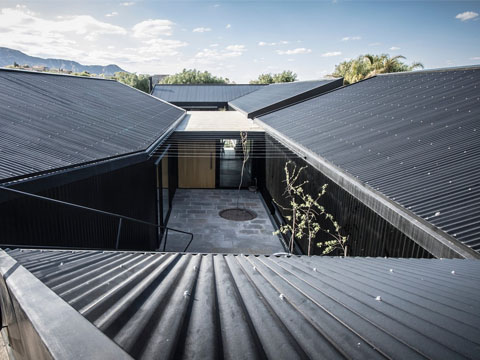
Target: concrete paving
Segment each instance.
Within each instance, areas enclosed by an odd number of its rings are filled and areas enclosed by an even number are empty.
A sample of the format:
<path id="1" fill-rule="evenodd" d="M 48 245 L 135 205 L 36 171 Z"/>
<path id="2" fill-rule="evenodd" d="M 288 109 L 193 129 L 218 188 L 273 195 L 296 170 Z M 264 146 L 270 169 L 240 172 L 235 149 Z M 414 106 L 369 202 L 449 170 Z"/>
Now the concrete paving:
<path id="1" fill-rule="evenodd" d="M 224 219 L 219 216 L 219 212 L 224 209 L 236 207 L 237 197 L 237 190 L 219 189 L 177 189 L 173 201 L 171 214 L 167 226 L 194 233 L 194 239 L 187 252 L 226 253 L 261 254 L 271 254 L 285 251 L 278 236 L 272 234 L 275 230 L 258 193 L 254 193 L 247 190 L 240 190 L 239 207 L 253 211 L 257 214 L 256 218 L 250 221 L 233 221 Z M 169 231 L 166 251 L 183 251 L 190 237 Z"/>

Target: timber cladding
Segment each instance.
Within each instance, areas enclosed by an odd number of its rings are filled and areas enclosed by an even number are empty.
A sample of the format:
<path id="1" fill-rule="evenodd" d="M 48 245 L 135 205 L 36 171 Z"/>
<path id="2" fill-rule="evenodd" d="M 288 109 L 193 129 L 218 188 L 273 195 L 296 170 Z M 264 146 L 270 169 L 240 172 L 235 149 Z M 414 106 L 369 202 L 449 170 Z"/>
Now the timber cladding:
<path id="1" fill-rule="evenodd" d="M 183 143 L 178 145 L 178 184 L 179 188 L 215 188 L 216 150 L 215 141 L 196 141 L 189 143 Z"/>

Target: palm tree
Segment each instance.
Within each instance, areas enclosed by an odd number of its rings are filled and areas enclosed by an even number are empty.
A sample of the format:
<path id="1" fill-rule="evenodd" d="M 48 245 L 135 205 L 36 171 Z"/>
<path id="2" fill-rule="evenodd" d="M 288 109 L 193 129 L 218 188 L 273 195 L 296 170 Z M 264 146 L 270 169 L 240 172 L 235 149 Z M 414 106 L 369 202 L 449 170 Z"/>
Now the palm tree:
<path id="1" fill-rule="evenodd" d="M 361 55 L 355 59 L 343 62 L 337 65 L 334 72 L 331 76 L 344 78 L 344 84 L 350 84 L 379 74 L 396 72 L 411 71 L 418 68 L 423 68 L 423 63 L 415 62 L 410 65 L 408 65 L 400 61 L 402 59 L 407 59 L 403 56 L 399 55 L 392 57 L 387 54 L 377 55 L 367 54 L 365 55 Z"/>

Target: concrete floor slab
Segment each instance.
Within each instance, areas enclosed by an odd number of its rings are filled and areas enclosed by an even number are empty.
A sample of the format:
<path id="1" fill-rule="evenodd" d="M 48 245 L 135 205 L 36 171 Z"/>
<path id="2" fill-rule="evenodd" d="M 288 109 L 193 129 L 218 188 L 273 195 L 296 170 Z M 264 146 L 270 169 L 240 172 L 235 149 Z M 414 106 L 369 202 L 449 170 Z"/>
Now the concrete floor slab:
<path id="1" fill-rule="evenodd" d="M 233 221 L 224 219 L 219 216 L 219 212 L 224 209 L 236 207 L 238 191 L 227 189 L 177 189 L 173 201 L 171 214 L 167 226 L 173 228 L 194 233 L 194 239 L 187 252 L 227 253 L 262 254 L 271 254 L 286 251 L 277 235 L 273 235 L 274 229 L 259 193 L 254 193 L 247 190 L 241 190 L 238 206 L 255 212 L 258 216 L 250 221 Z M 189 239 L 188 235 L 169 232 L 166 251 L 183 251 Z"/>

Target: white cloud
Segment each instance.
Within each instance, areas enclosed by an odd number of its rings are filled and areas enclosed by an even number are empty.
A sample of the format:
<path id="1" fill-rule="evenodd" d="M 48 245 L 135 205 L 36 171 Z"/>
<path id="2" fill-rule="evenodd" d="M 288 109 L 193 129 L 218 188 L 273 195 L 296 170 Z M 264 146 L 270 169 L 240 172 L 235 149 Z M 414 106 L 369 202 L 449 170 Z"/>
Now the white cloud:
<path id="1" fill-rule="evenodd" d="M 225 28 L 228 29 L 232 28 L 231 27 L 231 24 L 227 24 Z"/>
<path id="2" fill-rule="evenodd" d="M 235 51 L 239 51 L 241 52 L 246 50 L 244 45 L 229 45 L 225 48 L 228 50 Z"/>
<path id="3" fill-rule="evenodd" d="M 344 37 L 340 40 L 345 41 L 359 40 L 362 38 L 359 36 L 350 36 L 348 37 Z"/>
<path id="4" fill-rule="evenodd" d="M 241 56 L 246 50 L 245 45 L 230 45 L 221 50 L 217 49 L 204 49 L 195 55 L 194 60 L 199 63 L 206 64 L 213 63 Z"/>
<path id="5" fill-rule="evenodd" d="M 23 12 L 29 15 L 34 16 L 35 14 L 35 13 L 28 9 L 26 5 L 23 5 L 17 4 L 15 8 L 18 10 Z"/>
<path id="6" fill-rule="evenodd" d="M 41 18 L 30 11 L 24 6 L 18 6 L 15 8 L 8 8 L 0 9 L 0 23 L 3 30 L 0 39 L 0 45 L 21 50 L 27 50 L 34 53 L 49 53 L 68 54 L 69 57 L 81 52 L 77 49 L 71 52 L 64 49 L 71 46 L 76 43 L 74 39 L 77 34 L 86 40 L 93 41 L 104 35 L 126 35 L 127 31 L 122 27 L 98 20 L 89 15 L 59 16 L 55 19 L 49 20 Z"/>
<path id="7" fill-rule="evenodd" d="M 174 23 L 169 20 L 161 19 L 150 19 L 141 22 L 134 25 L 132 29 L 134 37 L 139 38 L 153 38 L 161 36 L 168 36 L 172 35 L 172 30 Z"/>
<path id="8" fill-rule="evenodd" d="M 312 52 L 312 50 L 311 49 L 303 48 L 295 48 L 297 49 L 283 50 L 276 50 L 277 54 L 282 55 L 290 55 L 303 54 L 307 54 Z"/>
<path id="9" fill-rule="evenodd" d="M 120 3 L 121 6 L 125 6 L 126 7 L 135 5 L 135 2 L 124 2 Z"/>
<path id="10" fill-rule="evenodd" d="M 289 41 L 270 42 L 259 41 L 258 46 L 273 46 L 289 44 Z"/>
<path id="11" fill-rule="evenodd" d="M 197 27 L 199 28 L 195 28 L 191 31 L 195 32 L 200 33 L 206 32 L 209 32 L 213 29 L 206 27 Z"/>
<path id="12" fill-rule="evenodd" d="M 104 16 L 109 17 L 113 17 L 118 15 L 118 12 L 114 11 L 110 13 L 108 13 Z"/>
<path id="13" fill-rule="evenodd" d="M 382 44 L 379 42 L 373 42 L 375 43 L 370 43 L 369 46 L 379 46 Z"/>
<path id="14" fill-rule="evenodd" d="M 342 53 L 339 51 L 334 51 L 332 52 L 327 52 L 322 54 L 321 56 L 324 57 L 329 57 L 340 56 Z"/>
<path id="15" fill-rule="evenodd" d="M 473 57 L 469 59 L 471 60 L 480 60 L 480 56 L 476 57 Z"/>
<path id="16" fill-rule="evenodd" d="M 141 42 L 144 45 L 139 47 L 130 49 L 130 50 L 134 51 L 143 56 L 146 61 L 154 61 L 163 56 L 174 56 L 179 54 L 178 49 L 188 45 L 186 42 L 181 41 L 177 40 L 165 39 L 152 39 Z"/>
<path id="17" fill-rule="evenodd" d="M 217 47 L 220 45 L 218 43 L 214 43 L 209 45 L 211 47 Z"/>
<path id="18" fill-rule="evenodd" d="M 93 17 L 84 15 L 72 16 L 58 16 L 54 18 L 45 18 L 31 12 L 24 6 L 0 9 L 0 25 L 2 29 L 0 39 L 0 46 L 17 49 L 33 56 L 59 58 L 78 61 L 83 64 L 116 64 L 128 71 L 134 71 L 155 73 L 162 72 L 172 72 L 180 66 L 188 64 L 182 58 L 181 50 L 189 44 L 185 42 L 173 39 L 162 39 L 157 35 L 165 35 L 173 33 L 169 27 L 175 25 L 167 20 L 163 22 L 150 24 L 146 23 L 134 27 L 130 33 L 125 28 L 97 20 Z"/>
<path id="19" fill-rule="evenodd" d="M 463 21 L 467 21 L 475 18 L 479 16 L 479 14 L 473 11 L 468 11 L 461 13 L 457 14 L 455 18 L 460 20 Z"/>
<path id="20" fill-rule="evenodd" d="M 388 49 L 392 51 L 400 50 L 400 47 L 394 46 L 393 46 Z"/>
<path id="21" fill-rule="evenodd" d="M 214 4 L 213 7 L 216 8 L 220 7 L 220 4 Z"/>

